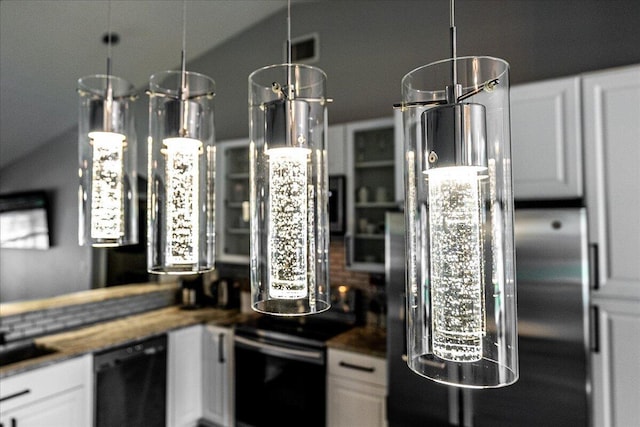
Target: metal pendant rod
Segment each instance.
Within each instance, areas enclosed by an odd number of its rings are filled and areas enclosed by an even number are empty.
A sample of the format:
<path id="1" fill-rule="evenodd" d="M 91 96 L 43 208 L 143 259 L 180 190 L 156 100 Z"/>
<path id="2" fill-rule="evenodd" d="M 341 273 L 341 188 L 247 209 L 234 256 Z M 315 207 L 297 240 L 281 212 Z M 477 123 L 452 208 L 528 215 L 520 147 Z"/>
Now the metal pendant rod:
<path id="1" fill-rule="evenodd" d="M 112 60 L 111 62 L 112 47 L 111 20 L 111 0 L 109 0 L 108 3 L 107 36 L 107 60 L 105 101 L 103 107 L 103 127 L 104 131 L 109 132 L 111 131 L 111 122 L 110 120 L 113 102 L 113 88 L 111 79 L 112 71 Z"/>
<path id="2" fill-rule="evenodd" d="M 189 96 L 189 92 L 186 74 L 186 0 L 183 0 L 182 21 L 182 38 L 181 61 L 180 90 L 179 88 L 180 108 L 180 136 L 184 137 L 188 136 L 187 124 L 188 112 L 188 107 L 187 100 Z"/>

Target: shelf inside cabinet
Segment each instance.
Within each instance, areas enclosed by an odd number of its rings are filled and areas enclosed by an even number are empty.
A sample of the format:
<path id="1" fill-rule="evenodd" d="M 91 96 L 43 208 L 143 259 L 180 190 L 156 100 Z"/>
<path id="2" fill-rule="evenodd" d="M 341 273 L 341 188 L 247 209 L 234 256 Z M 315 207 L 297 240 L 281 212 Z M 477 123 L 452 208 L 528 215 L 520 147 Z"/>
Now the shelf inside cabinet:
<path id="1" fill-rule="evenodd" d="M 393 159 L 389 160 L 369 161 L 364 161 L 356 162 L 355 165 L 356 168 L 379 168 L 388 167 L 392 168 L 396 165 L 395 164 Z"/>
<path id="2" fill-rule="evenodd" d="M 250 230 L 249 228 L 230 228 L 226 231 L 230 234 L 249 234 Z"/>
<path id="3" fill-rule="evenodd" d="M 358 202 L 359 203 L 356 203 L 355 207 L 359 209 L 386 209 L 384 210 L 392 209 L 397 207 L 397 204 L 394 202 L 366 202 L 362 203 Z"/>
<path id="4" fill-rule="evenodd" d="M 240 172 L 238 173 L 228 173 L 226 176 L 226 178 L 236 180 L 247 180 L 250 178 L 249 173 Z"/>
<path id="5" fill-rule="evenodd" d="M 356 234 L 355 237 L 357 239 L 362 239 L 377 240 L 381 240 L 385 238 L 384 234 Z"/>

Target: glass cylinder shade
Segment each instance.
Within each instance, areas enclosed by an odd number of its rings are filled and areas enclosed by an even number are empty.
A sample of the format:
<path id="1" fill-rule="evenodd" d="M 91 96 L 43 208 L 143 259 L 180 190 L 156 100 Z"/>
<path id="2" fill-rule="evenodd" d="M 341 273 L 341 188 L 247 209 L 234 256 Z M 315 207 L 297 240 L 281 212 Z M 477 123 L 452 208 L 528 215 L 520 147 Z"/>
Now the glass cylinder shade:
<path id="1" fill-rule="evenodd" d="M 259 312 L 283 316 L 297 316 L 321 312 L 330 308 L 328 261 L 329 228 L 328 217 L 328 184 L 326 150 L 326 76 L 322 70 L 310 66 L 294 64 L 271 65 L 255 71 L 249 76 L 250 159 L 251 275 L 252 308 Z"/>
<path id="2" fill-rule="evenodd" d="M 79 113 L 78 145 L 79 149 L 79 220 L 78 237 L 80 245 L 89 245 L 97 247 L 108 247 L 138 244 L 138 203 L 136 162 L 137 152 L 136 136 L 134 122 L 133 103 L 136 97 L 133 86 L 125 80 L 111 75 L 93 75 L 78 79 Z"/>
<path id="3" fill-rule="evenodd" d="M 465 57 L 436 62 L 411 71 L 402 79 L 402 105 L 405 147 L 405 209 L 407 268 L 407 345 L 408 365 L 416 373 L 444 384 L 473 388 L 501 387 L 515 382 L 519 376 L 517 342 L 515 264 L 513 232 L 513 204 L 510 151 L 509 87 L 509 65 L 503 60 L 487 57 Z M 454 74 L 457 84 L 452 84 Z"/>
<path id="4" fill-rule="evenodd" d="M 163 274 L 190 274 L 208 271 L 214 269 L 215 249 L 214 181 L 215 173 L 215 144 L 213 99 L 215 91 L 215 81 L 204 75 L 192 72 L 167 71 L 151 75 L 149 88 L 150 106 L 148 153 L 148 225 L 147 260 L 149 272 Z"/>

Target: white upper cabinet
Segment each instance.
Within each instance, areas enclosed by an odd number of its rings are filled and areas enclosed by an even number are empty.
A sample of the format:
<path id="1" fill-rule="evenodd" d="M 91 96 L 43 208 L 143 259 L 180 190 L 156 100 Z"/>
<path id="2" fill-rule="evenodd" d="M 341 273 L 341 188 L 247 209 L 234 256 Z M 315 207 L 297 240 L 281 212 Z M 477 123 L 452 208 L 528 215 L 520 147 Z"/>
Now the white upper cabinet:
<path id="1" fill-rule="evenodd" d="M 580 77 L 576 76 L 514 86 L 511 90 L 511 133 L 514 188 L 515 198 L 521 200 L 559 199 L 581 198 L 583 194 L 582 175 Z"/>
<path id="2" fill-rule="evenodd" d="M 346 125 L 346 164 L 347 233 L 345 237 L 346 247 L 347 267 L 354 270 L 370 272 L 384 272 L 385 253 L 384 246 L 384 229 L 385 213 L 389 210 L 397 209 L 399 200 L 402 200 L 402 187 L 397 185 L 399 156 L 397 151 L 402 141 L 396 142 L 395 123 L 393 117 L 359 122 L 353 122 Z"/>
<path id="3" fill-rule="evenodd" d="M 220 142 L 217 146 L 216 189 L 216 261 L 221 262 L 245 264 L 249 264 L 250 244 L 249 198 L 250 185 L 249 178 L 249 142 L 246 138 L 237 140 Z"/>
<path id="4" fill-rule="evenodd" d="M 327 141 L 328 175 L 346 175 L 346 160 L 345 141 L 346 133 L 345 125 L 336 125 L 328 127 Z"/>
<path id="5" fill-rule="evenodd" d="M 596 285 L 598 295 L 640 299 L 640 65 L 584 74 L 583 81 L 584 116 L 587 200 L 590 240 L 596 253 L 598 279 Z"/>

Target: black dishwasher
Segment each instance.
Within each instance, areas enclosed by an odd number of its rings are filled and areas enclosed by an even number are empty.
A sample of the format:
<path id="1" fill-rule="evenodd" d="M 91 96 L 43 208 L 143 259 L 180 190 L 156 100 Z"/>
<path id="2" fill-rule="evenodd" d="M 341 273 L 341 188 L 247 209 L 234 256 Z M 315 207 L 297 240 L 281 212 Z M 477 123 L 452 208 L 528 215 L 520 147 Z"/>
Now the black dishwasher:
<path id="1" fill-rule="evenodd" d="M 95 427 L 164 427 L 166 419 L 167 335 L 163 335 L 94 354 L 95 390 Z"/>

